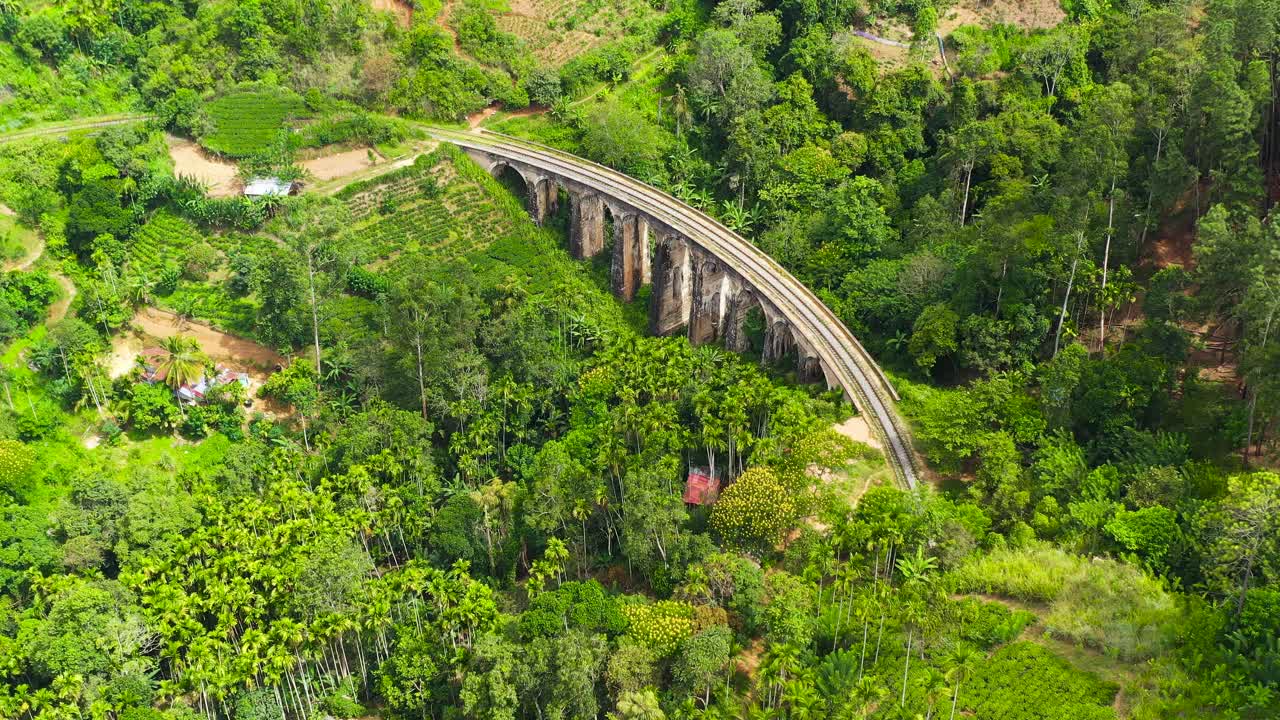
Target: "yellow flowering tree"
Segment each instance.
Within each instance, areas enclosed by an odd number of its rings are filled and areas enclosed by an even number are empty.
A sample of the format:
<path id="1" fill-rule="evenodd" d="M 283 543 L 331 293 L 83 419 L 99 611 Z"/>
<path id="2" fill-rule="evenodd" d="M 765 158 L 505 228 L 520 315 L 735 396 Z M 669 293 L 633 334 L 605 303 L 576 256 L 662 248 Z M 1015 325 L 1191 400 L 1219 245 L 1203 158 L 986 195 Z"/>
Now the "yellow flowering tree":
<path id="1" fill-rule="evenodd" d="M 0 441 L 0 491 L 17 496 L 21 491 L 31 470 L 34 463 L 34 454 L 30 448 L 23 443 L 15 440 L 7 439 Z"/>
<path id="2" fill-rule="evenodd" d="M 770 468 L 757 466 L 748 470 L 726 489 L 712 509 L 711 526 L 728 544 L 740 547 L 769 546 L 778 541 L 782 534 L 794 524 L 796 512 L 795 503 L 790 494 Z"/>

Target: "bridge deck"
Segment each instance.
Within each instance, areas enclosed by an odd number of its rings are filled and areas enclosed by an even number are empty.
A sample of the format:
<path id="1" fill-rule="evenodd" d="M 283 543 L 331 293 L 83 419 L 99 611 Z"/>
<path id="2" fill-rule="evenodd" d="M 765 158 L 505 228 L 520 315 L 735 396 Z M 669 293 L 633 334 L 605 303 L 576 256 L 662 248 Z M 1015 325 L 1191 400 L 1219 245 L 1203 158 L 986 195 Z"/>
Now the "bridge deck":
<path id="1" fill-rule="evenodd" d="M 728 265 L 778 308 L 796 332 L 810 342 L 821 361 L 858 409 L 875 421 L 868 424 L 885 445 L 887 458 L 900 480 L 909 488 L 916 487 L 915 457 L 905 424 L 892 405 L 899 398 L 886 376 L 854 336 L 816 295 L 757 247 L 710 216 L 653 187 L 614 170 L 567 153 L 528 141 L 492 133 L 475 134 L 432 128 L 428 132 L 435 138 L 469 149 L 520 162 L 595 189 L 656 219 Z"/>

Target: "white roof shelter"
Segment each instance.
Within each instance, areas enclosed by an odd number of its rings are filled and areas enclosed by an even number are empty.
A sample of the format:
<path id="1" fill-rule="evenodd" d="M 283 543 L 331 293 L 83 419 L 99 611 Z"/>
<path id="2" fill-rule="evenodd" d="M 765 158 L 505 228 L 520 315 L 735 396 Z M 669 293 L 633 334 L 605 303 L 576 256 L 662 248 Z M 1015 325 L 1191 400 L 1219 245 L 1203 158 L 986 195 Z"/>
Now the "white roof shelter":
<path id="1" fill-rule="evenodd" d="M 245 185 L 243 193 L 246 197 L 282 197 L 290 195 L 294 188 L 294 183 L 271 177 L 256 177 L 250 179 Z"/>

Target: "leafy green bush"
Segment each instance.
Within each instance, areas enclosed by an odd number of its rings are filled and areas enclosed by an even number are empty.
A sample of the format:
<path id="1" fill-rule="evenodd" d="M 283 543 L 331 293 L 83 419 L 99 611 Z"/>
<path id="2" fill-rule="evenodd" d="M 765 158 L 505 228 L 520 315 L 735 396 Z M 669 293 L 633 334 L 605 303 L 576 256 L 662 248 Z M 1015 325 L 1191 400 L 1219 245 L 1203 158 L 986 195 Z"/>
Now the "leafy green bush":
<path id="1" fill-rule="evenodd" d="M 1021 609 L 1013 610 L 998 602 L 985 602 L 976 598 L 963 598 L 953 603 L 948 609 L 948 613 L 953 613 L 958 621 L 957 634 L 962 639 L 984 648 L 988 648 L 1009 642 L 1018 637 L 1025 628 L 1036 620 L 1036 616 L 1032 613 Z"/>
<path id="2" fill-rule="evenodd" d="M 531 600 L 529 608 L 520 616 L 520 630 L 523 637 L 553 637 L 564 632 L 566 627 L 617 635 L 627 629 L 628 619 L 618 607 L 616 599 L 610 596 L 596 580 L 590 580 L 585 582 L 565 582 L 556 590 L 539 593 Z"/>
<path id="3" fill-rule="evenodd" d="M 982 720 L 1113 720 L 1117 717 L 1111 705 L 1119 688 L 1088 673 L 1078 671 L 1067 662 L 1043 647 L 1032 643 L 1016 643 L 1000 649 L 988 662 L 981 665 L 960 696 L 960 707 Z"/>

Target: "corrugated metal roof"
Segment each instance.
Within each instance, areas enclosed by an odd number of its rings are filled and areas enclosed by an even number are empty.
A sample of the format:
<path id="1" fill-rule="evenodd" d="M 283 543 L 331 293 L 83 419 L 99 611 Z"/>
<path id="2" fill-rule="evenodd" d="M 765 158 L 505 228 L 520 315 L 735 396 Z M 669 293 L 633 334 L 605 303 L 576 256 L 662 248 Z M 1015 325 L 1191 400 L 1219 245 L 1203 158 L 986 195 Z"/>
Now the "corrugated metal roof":
<path id="1" fill-rule="evenodd" d="M 245 196 L 253 197 L 274 196 L 288 196 L 292 189 L 294 183 L 271 177 L 256 177 L 250 179 L 246 184 L 243 192 Z"/>

